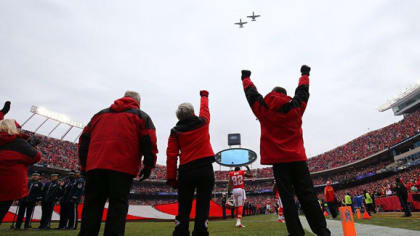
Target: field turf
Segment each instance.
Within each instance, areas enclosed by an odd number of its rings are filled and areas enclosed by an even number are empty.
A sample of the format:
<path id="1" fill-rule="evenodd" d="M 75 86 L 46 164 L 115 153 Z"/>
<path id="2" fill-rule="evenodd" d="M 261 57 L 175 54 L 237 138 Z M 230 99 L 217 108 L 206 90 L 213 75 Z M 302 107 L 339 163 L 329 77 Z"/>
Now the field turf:
<path id="1" fill-rule="evenodd" d="M 251 216 L 243 218 L 243 224 L 247 227 L 243 228 L 236 228 L 234 227 L 236 220 L 229 219 L 225 220 L 213 220 L 209 222 L 209 230 L 211 236 L 258 236 L 281 235 L 287 235 L 286 226 L 282 223 L 276 222 L 276 216 L 272 215 L 261 215 L 259 216 Z M 174 222 L 128 222 L 126 226 L 126 236 L 171 236 L 174 226 Z M 0 236 L 33 236 L 37 235 L 46 236 L 76 236 L 78 231 L 63 231 L 59 230 L 39 231 L 34 230 L 20 231 L 7 231 L 11 224 L 2 224 L 0 227 Z M 104 224 L 102 224 L 100 235 L 103 235 Z M 190 224 L 190 230 L 192 233 L 193 225 L 193 221 Z M 32 227 L 38 227 L 39 223 L 33 223 Z M 56 222 L 52 227 L 57 227 Z M 312 235 L 314 234 L 308 233 L 305 235 Z"/>

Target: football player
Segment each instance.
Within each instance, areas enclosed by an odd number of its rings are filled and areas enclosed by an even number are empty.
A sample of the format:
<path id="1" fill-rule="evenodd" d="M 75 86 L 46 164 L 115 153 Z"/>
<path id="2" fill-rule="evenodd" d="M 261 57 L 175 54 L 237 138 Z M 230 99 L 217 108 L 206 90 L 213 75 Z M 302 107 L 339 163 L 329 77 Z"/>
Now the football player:
<path id="1" fill-rule="evenodd" d="M 241 220 L 242 216 L 244 203 L 246 199 L 246 195 L 244 181 L 245 177 L 252 177 L 252 175 L 248 166 L 246 166 L 248 172 L 244 172 L 246 171 L 240 169 L 240 167 L 235 167 L 235 170 L 230 172 L 229 175 L 229 185 L 232 189 L 232 193 L 234 201 L 237 218 L 236 227 L 246 227 L 241 224 Z"/>

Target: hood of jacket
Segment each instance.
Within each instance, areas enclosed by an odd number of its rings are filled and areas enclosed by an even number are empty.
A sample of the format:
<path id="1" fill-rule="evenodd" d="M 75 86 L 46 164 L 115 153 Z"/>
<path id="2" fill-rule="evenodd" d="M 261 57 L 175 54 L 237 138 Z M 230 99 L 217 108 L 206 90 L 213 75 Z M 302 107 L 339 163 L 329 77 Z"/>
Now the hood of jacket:
<path id="1" fill-rule="evenodd" d="M 281 93 L 273 91 L 269 93 L 264 97 L 264 100 L 266 104 L 267 104 L 270 110 L 277 110 L 283 106 L 285 104 L 291 101 L 292 98 L 282 93 Z"/>
<path id="2" fill-rule="evenodd" d="M 132 109 L 139 109 L 140 107 L 140 106 L 133 98 L 127 97 L 122 97 L 122 98 L 115 100 L 113 104 L 112 104 L 110 108 L 114 111 L 119 112 Z"/>
<path id="3" fill-rule="evenodd" d="M 14 141 L 17 137 L 16 135 L 11 135 L 6 132 L 0 132 L 0 145 L 4 145 Z"/>

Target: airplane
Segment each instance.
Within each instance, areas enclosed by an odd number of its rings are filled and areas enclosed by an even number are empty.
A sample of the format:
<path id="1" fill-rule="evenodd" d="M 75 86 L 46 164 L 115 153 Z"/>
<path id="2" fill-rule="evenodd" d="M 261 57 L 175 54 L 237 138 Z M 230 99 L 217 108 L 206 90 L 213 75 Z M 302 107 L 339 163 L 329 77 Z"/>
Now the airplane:
<path id="1" fill-rule="evenodd" d="M 260 15 L 255 15 L 253 11 L 251 16 L 247 16 L 248 18 L 252 18 L 252 21 L 256 21 L 256 18 L 262 16 Z"/>
<path id="2" fill-rule="evenodd" d="M 239 25 L 239 28 L 243 28 L 243 25 L 248 23 L 246 22 L 242 22 L 241 18 L 240 21 L 236 23 L 233 23 Z"/>

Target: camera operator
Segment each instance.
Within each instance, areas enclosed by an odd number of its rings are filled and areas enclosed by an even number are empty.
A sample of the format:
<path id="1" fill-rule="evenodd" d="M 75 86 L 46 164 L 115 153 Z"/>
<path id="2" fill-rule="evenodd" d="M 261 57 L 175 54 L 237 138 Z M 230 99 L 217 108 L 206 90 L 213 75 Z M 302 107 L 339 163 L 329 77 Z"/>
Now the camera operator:
<path id="1" fill-rule="evenodd" d="M 22 199 L 28 195 L 28 179 L 27 177 L 28 167 L 37 162 L 41 159 L 41 155 L 39 151 L 29 144 L 20 133 L 16 126 L 16 121 L 11 119 L 0 120 L 0 198 L 0 224 L 8 211 L 14 200 Z"/>

